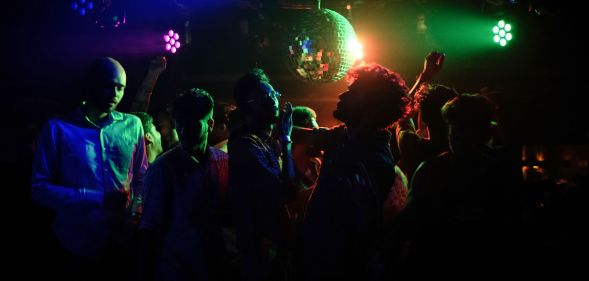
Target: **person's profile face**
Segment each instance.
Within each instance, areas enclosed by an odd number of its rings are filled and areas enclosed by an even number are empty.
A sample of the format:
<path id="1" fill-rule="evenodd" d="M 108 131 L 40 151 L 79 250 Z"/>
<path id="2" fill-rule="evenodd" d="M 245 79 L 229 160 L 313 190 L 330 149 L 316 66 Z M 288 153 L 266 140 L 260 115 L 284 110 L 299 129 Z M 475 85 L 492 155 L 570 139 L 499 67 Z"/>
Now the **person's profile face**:
<path id="1" fill-rule="evenodd" d="M 278 120 L 279 112 L 279 103 L 278 98 L 280 97 L 280 93 L 274 90 L 274 88 L 268 83 L 260 83 L 259 88 L 252 91 L 253 92 L 250 101 L 251 107 L 254 114 L 265 121 L 272 123 L 276 122 Z"/>
<path id="2" fill-rule="evenodd" d="M 337 104 L 336 110 L 333 113 L 334 117 L 343 122 L 349 122 L 353 120 L 360 114 L 365 114 L 363 106 L 364 104 L 364 94 L 361 87 L 357 80 L 349 86 L 347 91 L 339 95 L 339 101 Z"/>
<path id="3" fill-rule="evenodd" d="M 161 133 L 157 130 L 156 126 L 152 124 L 147 132 L 151 136 L 153 144 L 157 153 L 158 154 L 162 152 L 163 152 L 162 140 Z"/>
<path id="4" fill-rule="evenodd" d="M 160 132 L 162 139 L 162 146 L 167 149 L 174 145 L 178 142 L 179 138 L 176 131 L 172 120 L 169 115 L 164 113 L 160 113 L 160 114 L 156 120 L 156 129 Z"/>

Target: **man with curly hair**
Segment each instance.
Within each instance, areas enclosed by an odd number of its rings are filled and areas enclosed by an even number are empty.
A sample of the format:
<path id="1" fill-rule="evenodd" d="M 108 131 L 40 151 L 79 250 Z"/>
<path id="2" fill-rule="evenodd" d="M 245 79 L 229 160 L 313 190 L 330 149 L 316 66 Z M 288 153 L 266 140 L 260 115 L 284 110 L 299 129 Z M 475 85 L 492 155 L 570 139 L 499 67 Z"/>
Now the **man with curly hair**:
<path id="1" fill-rule="evenodd" d="M 309 144 L 325 151 L 323 164 L 316 189 L 311 197 L 307 211 L 303 234 L 303 270 L 305 280 L 365 280 L 372 272 L 372 260 L 382 219 L 383 204 L 395 178 L 394 170 L 395 162 L 390 150 L 389 143 L 391 135 L 386 129 L 405 114 L 406 110 L 408 88 L 400 75 L 378 64 L 372 64 L 351 69 L 347 77 L 349 84 L 348 90 L 339 96 L 339 101 L 333 115 L 345 124 L 330 128 L 305 129 L 296 127 L 293 131 L 293 140 L 297 143 Z"/>

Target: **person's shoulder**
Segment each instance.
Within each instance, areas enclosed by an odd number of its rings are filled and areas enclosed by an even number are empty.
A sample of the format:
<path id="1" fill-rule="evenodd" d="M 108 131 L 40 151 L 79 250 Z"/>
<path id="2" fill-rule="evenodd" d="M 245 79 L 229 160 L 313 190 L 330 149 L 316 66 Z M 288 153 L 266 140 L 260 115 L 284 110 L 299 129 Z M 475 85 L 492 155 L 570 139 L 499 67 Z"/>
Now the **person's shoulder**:
<path id="1" fill-rule="evenodd" d="M 84 115 L 83 114 L 80 108 L 71 111 L 69 111 L 63 114 L 53 116 L 53 117 L 49 118 L 46 124 L 52 126 L 69 123 L 73 123 L 78 124 L 82 120 Z"/>
<path id="2" fill-rule="evenodd" d="M 161 154 L 149 165 L 149 169 L 160 169 L 163 167 L 167 166 L 170 162 L 174 162 L 177 156 L 178 152 L 176 148 L 169 149 L 171 150 L 166 151 Z"/>
<path id="3" fill-rule="evenodd" d="M 326 127 L 319 127 L 318 130 L 330 131 L 331 132 L 338 133 L 342 133 L 346 132 L 347 128 L 345 124 L 339 124 L 328 128 Z"/>
<path id="4" fill-rule="evenodd" d="M 263 142 L 259 137 L 252 133 L 241 133 L 243 134 L 233 135 L 235 136 L 230 136 L 228 143 L 228 147 L 233 147 L 252 146 L 262 146 Z"/>
<path id="5" fill-rule="evenodd" d="M 68 123 L 68 121 L 67 117 L 63 116 L 56 116 L 58 117 L 53 117 L 48 120 L 47 121 L 45 125 L 45 126 L 54 127 L 64 123 Z"/>
<path id="6" fill-rule="evenodd" d="M 120 124 L 117 126 L 123 126 L 128 129 L 127 130 L 131 129 L 133 131 L 138 133 L 143 131 L 142 123 L 140 118 L 137 116 L 132 114 L 120 112 L 118 111 L 114 111 L 111 113 L 114 123 L 116 124 Z"/>
<path id="7" fill-rule="evenodd" d="M 409 139 L 416 142 L 422 140 L 423 138 L 417 134 L 418 133 L 412 130 L 401 130 L 397 133 L 397 137 L 402 140 L 406 140 Z"/>
<path id="8" fill-rule="evenodd" d="M 447 168 L 444 163 L 447 160 L 446 155 L 442 154 L 435 157 L 430 158 L 420 163 L 411 177 L 411 183 L 412 189 L 416 192 L 420 193 L 433 187 L 431 186 L 424 186 L 424 182 L 439 182 L 441 176 L 443 177 L 445 169 Z M 414 189 L 415 185 L 419 186 L 418 191 Z"/>
<path id="9" fill-rule="evenodd" d="M 62 130 L 65 127 L 67 127 L 71 125 L 78 125 L 79 127 L 79 122 L 76 122 L 76 118 L 71 114 L 68 114 L 64 115 L 56 116 L 52 117 L 46 121 L 42 128 L 42 132 L 48 133 L 49 132 L 54 132 Z"/>
<path id="10" fill-rule="evenodd" d="M 344 138 L 347 134 L 347 128 L 345 124 L 340 124 L 330 127 L 320 127 L 313 129 L 313 132 L 317 135 L 322 135 L 326 137 L 336 138 L 337 139 Z"/>
<path id="11" fill-rule="evenodd" d="M 127 121 L 129 122 L 141 124 L 141 121 L 139 117 L 133 114 L 120 112 L 118 111 L 114 111 L 111 113 L 114 120 L 118 120 Z"/>
<path id="12" fill-rule="evenodd" d="M 447 152 L 444 152 L 434 157 L 432 157 L 424 161 L 419 165 L 418 169 L 423 170 L 434 169 L 438 169 L 441 167 L 448 167 L 451 163 L 453 160 L 453 158 L 451 154 Z"/>
<path id="13" fill-rule="evenodd" d="M 209 152 L 212 159 L 219 160 L 223 160 L 228 158 L 228 154 L 225 152 L 219 149 L 212 146 L 209 146 Z"/>
<path id="14" fill-rule="evenodd" d="M 231 134 L 228 140 L 228 143 L 242 142 L 251 140 L 253 135 L 254 134 L 249 133 L 245 133 L 239 132 L 241 133 L 237 133 Z"/>

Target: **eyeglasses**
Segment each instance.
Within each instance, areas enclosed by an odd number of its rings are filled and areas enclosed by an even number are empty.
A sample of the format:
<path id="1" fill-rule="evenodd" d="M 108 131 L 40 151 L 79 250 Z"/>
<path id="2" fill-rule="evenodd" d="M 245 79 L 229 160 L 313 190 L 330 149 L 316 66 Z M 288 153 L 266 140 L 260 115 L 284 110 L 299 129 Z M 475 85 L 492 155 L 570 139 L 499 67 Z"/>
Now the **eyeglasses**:
<path id="1" fill-rule="evenodd" d="M 277 91 L 273 90 L 266 95 L 260 95 L 256 97 L 246 101 L 248 102 L 246 103 L 250 103 L 256 101 L 256 99 L 260 99 L 261 100 L 269 98 L 274 98 L 278 99 L 281 97 L 281 93 Z"/>

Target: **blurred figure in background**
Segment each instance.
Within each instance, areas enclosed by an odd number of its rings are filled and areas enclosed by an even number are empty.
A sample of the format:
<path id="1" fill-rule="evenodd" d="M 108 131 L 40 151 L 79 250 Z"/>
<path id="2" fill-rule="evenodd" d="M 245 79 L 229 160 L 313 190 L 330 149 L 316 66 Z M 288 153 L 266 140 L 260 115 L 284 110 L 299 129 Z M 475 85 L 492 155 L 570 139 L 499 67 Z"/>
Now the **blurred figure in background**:
<path id="1" fill-rule="evenodd" d="M 163 149 L 161 139 L 161 134 L 157 130 L 153 122 L 154 122 L 153 118 L 149 114 L 145 112 L 132 112 L 132 114 L 140 118 L 144 132 L 144 137 L 145 143 L 148 162 L 149 164 L 153 163 L 158 156 L 163 152 Z"/>
<path id="2" fill-rule="evenodd" d="M 229 138 L 230 131 L 229 124 L 229 116 L 230 112 L 236 108 L 235 105 L 230 104 L 220 102 L 222 103 L 216 103 L 215 105 L 213 117 L 215 122 L 213 130 L 209 136 L 209 144 L 214 147 L 222 151 L 227 152 L 227 145 Z"/>

